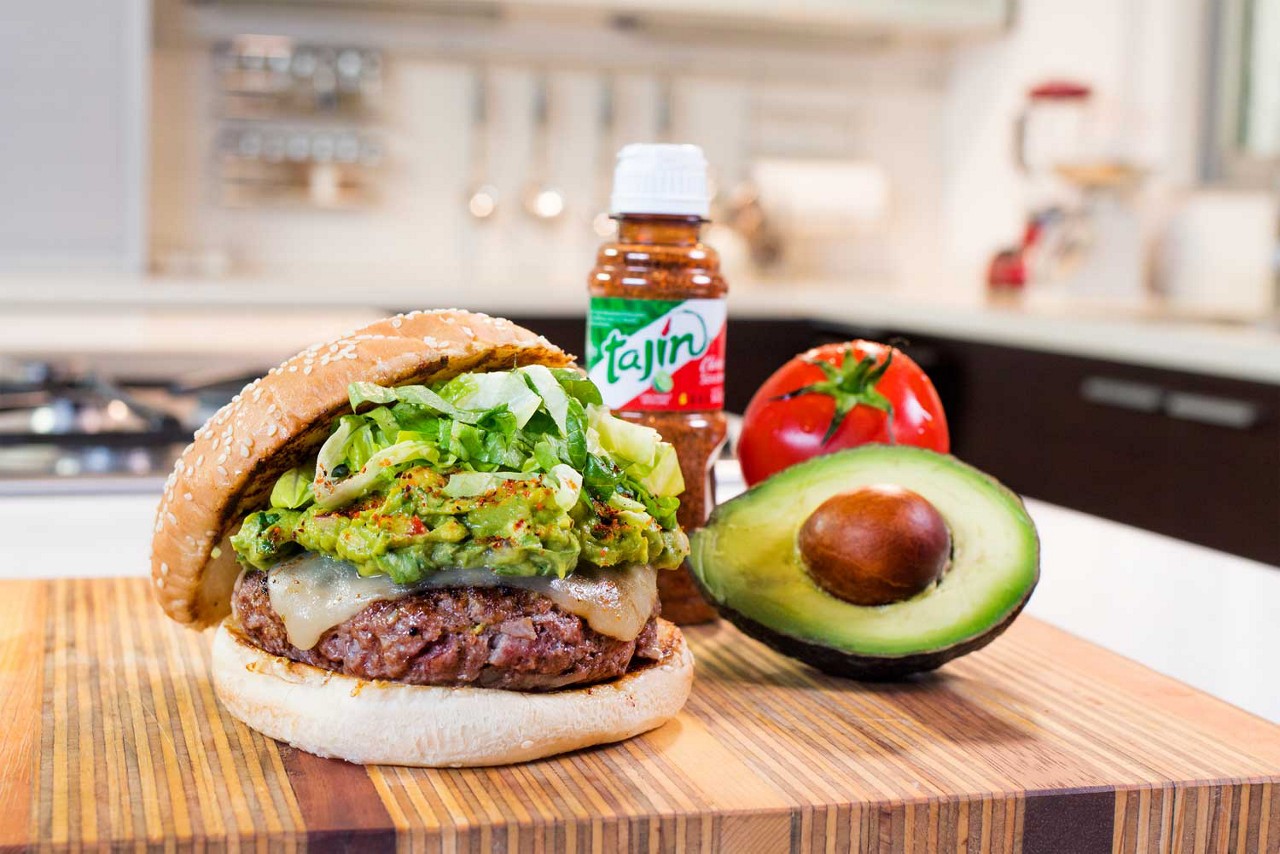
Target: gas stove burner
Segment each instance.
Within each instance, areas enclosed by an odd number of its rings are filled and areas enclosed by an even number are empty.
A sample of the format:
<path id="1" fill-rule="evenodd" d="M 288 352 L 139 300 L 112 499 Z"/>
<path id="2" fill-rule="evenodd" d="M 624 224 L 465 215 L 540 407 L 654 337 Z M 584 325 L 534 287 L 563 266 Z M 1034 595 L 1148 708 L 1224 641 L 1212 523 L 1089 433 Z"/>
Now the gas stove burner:
<path id="1" fill-rule="evenodd" d="M 182 445 L 189 441 L 193 430 L 172 411 L 139 398 L 141 391 L 90 373 L 79 373 L 66 367 L 45 362 L 0 362 L 0 480 L 108 476 L 154 476 L 169 467 Z"/>

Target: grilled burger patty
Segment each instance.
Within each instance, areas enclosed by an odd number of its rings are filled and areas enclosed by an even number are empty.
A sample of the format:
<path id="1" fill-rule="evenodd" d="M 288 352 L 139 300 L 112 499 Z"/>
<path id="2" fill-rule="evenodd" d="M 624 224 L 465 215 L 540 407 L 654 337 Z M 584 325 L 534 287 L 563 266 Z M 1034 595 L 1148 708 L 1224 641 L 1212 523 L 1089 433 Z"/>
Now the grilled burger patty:
<path id="1" fill-rule="evenodd" d="M 376 601 L 353 617 L 326 631 L 311 650 L 298 649 L 288 641 L 284 624 L 271 605 L 266 572 L 250 570 L 238 582 L 231 606 L 241 634 L 266 652 L 357 678 L 388 680 L 420 685 L 449 686 L 465 685 L 523 691 L 543 691 L 613 679 L 627 672 L 634 660 L 660 659 L 655 621 L 652 616 L 634 641 L 624 641 L 596 632 L 581 617 L 565 612 L 549 599 L 532 591 L 505 587 L 432 589 L 393 601 Z"/>

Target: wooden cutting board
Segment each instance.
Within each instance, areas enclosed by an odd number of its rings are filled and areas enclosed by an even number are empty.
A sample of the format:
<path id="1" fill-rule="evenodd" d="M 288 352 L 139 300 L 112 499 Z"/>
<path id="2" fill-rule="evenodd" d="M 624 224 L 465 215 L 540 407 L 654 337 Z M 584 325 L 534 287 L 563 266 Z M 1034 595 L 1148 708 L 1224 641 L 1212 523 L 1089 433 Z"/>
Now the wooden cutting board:
<path id="1" fill-rule="evenodd" d="M 209 635 L 183 630 L 162 616 L 139 579 L 0 583 L 0 847 L 162 844 L 184 847 L 338 845 L 459 851 L 665 850 L 782 851 L 1280 851 L 1280 728 L 1025 616 L 993 646 L 914 682 L 875 686 L 828 678 L 770 651 L 723 624 L 689 631 L 699 666 L 687 711 L 662 729 L 626 743 L 510 768 L 446 771 L 357 766 L 319 759 L 261 737 L 222 713 L 207 678 Z"/>

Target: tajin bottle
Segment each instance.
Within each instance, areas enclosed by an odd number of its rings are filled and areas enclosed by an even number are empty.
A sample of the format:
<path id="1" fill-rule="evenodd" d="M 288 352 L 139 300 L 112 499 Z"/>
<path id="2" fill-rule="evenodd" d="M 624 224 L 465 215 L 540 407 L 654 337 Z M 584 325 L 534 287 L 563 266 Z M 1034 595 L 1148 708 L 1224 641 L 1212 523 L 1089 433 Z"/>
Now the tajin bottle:
<path id="1" fill-rule="evenodd" d="M 609 407 L 622 418 L 654 427 L 676 448 L 685 483 L 678 518 L 686 532 L 704 525 L 714 503 L 714 465 L 727 434 L 723 415 L 727 285 L 721 275 L 716 251 L 700 242 L 700 231 L 708 217 L 707 165 L 701 149 L 694 145 L 632 144 L 619 151 L 610 209 L 618 225 L 616 239 L 601 246 L 589 282 L 590 303 L 587 327 L 587 360 L 589 372 Z M 671 572 L 659 572 L 658 583 L 664 617 L 683 624 L 709 621 L 716 615 L 699 594 L 687 567 Z"/>

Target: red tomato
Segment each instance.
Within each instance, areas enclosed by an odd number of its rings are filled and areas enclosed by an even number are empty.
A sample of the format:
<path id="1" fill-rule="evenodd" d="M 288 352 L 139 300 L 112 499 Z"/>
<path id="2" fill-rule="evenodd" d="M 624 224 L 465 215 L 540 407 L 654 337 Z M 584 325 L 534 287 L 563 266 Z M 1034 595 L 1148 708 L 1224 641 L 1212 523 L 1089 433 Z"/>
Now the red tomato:
<path id="1" fill-rule="evenodd" d="M 750 486 L 791 465 L 818 455 L 871 443 L 895 443 L 913 445 L 945 453 L 949 452 L 949 432 L 941 403 L 930 380 L 913 360 L 897 349 L 874 342 L 860 340 L 825 345 L 795 357 L 777 371 L 756 392 L 747 408 L 737 450 L 745 481 Z"/>

